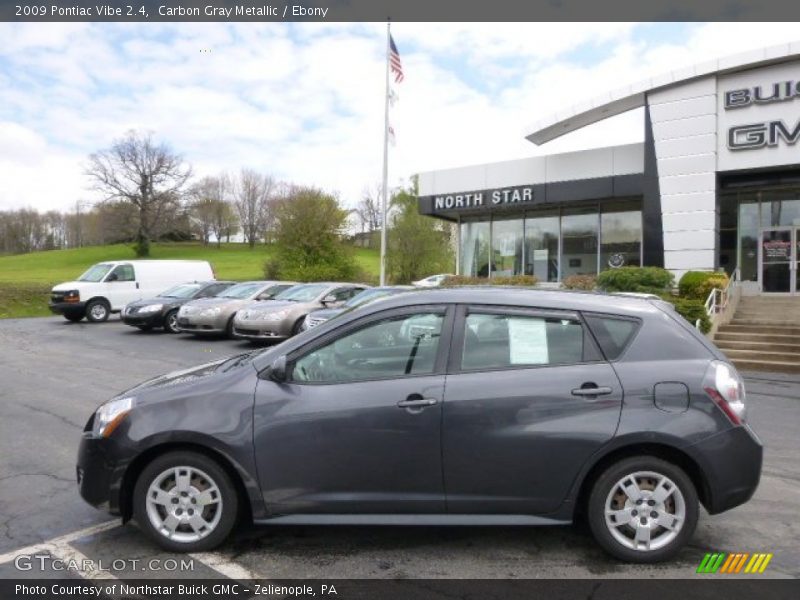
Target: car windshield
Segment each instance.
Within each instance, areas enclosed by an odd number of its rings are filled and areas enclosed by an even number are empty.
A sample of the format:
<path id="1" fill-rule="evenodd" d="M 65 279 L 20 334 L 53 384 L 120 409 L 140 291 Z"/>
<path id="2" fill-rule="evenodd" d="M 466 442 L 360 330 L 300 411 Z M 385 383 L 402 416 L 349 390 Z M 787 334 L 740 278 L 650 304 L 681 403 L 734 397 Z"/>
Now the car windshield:
<path id="1" fill-rule="evenodd" d="M 91 267 L 78 278 L 78 281 L 93 282 L 100 282 L 105 276 L 113 267 L 113 265 L 107 264 L 98 264 Z"/>
<path id="2" fill-rule="evenodd" d="M 279 294 L 275 298 L 275 300 L 283 301 L 302 302 L 308 302 L 314 299 L 330 286 L 323 284 L 310 284 L 308 285 L 303 285 L 295 286 Z"/>
<path id="3" fill-rule="evenodd" d="M 189 298 L 195 295 L 202 286 L 199 284 L 181 284 L 167 290 L 158 295 L 162 297 L 177 298 Z"/>
<path id="4" fill-rule="evenodd" d="M 245 299 L 257 293 L 264 285 L 260 283 L 245 283 L 232 286 L 219 295 L 218 297 L 226 298 Z"/>
<path id="5" fill-rule="evenodd" d="M 343 306 L 345 308 L 353 308 L 391 294 L 395 293 L 395 290 L 375 289 L 368 289 L 359 293 L 346 302 Z"/>

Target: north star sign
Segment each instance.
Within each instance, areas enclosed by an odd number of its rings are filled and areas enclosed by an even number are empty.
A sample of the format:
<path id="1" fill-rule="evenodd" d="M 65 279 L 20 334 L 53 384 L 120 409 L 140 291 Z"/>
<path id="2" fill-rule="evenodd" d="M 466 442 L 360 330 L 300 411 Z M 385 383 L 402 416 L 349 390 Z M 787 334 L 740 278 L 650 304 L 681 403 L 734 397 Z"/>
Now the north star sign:
<path id="1" fill-rule="evenodd" d="M 435 211 L 450 210 L 529 203 L 534 201 L 534 191 L 533 186 L 514 187 L 502 188 L 465 193 L 460 193 L 434 196 L 433 207 Z"/>

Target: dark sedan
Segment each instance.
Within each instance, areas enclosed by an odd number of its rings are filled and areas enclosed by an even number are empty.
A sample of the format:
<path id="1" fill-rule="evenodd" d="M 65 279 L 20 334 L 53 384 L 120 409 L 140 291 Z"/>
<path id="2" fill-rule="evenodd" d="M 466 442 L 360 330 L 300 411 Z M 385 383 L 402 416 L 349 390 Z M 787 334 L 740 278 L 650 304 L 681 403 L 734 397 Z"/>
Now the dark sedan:
<path id="1" fill-rule="evenodd" d="M 101 405 L 84 426 L 77 466 L 80 493 L 90 504 L 135 520 L 146 534 L 168 551 L 204 551 L 221 544 L 241 517 L 261 524 L 528 525 L 566 524 L 583 514 L 600 546 L 619 560 L 652 563 L 672 557 L 691 540 L 702 506 L 713 515 L 747 502 L 759 484 L 763 447 L 747 423 L 744 381 L 722 353 L 663 300 L 586 293 L 488 288 L 482 289 L 440 289 L 399 294 L 349 312 L 273 347 L 159 377 L 127 391 Z"/>
<path id="2" fill-rule="evenodd" d="M 145 331 L 161 326 L 167 333 L 178 333 L 177 315 L 181 306 L 191 300 L 202 298 L 213 297 L 224 291 L 236 283 L 229 281 L 207 281 L 181 284 L 167 290 L 156 297 L 133 302 L 125 306 L 121 313 L 121 319 L 126 324 Z"/>

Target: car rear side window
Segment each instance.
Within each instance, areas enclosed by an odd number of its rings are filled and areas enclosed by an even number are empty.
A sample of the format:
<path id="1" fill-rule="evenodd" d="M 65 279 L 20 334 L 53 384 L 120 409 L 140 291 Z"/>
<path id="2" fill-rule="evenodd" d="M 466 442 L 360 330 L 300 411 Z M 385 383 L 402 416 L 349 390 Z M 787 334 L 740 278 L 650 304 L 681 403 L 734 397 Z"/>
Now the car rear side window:
<path id="1" fill-rule="evenodd" d="M 507 315 L 475 312 L 468 314 L 465 320 L 464 341 L 461 366 L 462 370 L 472 370 L 579 363 L 584 360 L 584 334 L 582 324 L 576 319 L 544 316 Z"/>
<path id="2" fill-rule="evenodd" d="M 614 360 L 620 357 L 632 340 L 639 326 L 638 320 L 604 315 L 584 315 L 591 330 L 605 355 L 608 360 Z"/>

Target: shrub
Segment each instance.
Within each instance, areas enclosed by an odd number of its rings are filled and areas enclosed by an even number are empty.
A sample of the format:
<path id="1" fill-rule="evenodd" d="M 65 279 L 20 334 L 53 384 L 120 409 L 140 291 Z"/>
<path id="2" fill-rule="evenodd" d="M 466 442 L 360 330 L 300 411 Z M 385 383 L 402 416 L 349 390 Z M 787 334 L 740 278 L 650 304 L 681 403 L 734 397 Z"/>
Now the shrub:
<path id="1" fill-rule="evenodd" d="M 265 280 L 272 281 L 277 281 L 281 279 L 281 264 L 278 259 L 273 257 L 264 262 L 263 271 Z"/>
<path id="2" fill-rule="evenodd" d="M 594 290 L 597 286 L 597 277 L 590 275 L 570 275 L 563 280 L 562 284 L 564 288 L 574 290 L 588 290 L 586 291 Z"/>
<path id="3" fill-rule="evenodd" d="M 449 276 L 442 282 L 441 286 L 452 287 L 460 286 L 481 285 L 514 286 L 534 286 L 538 281 L 536 277 L 529 275 L 516 275 L 514 276 L 503 276 L 490 278 L 469 276 Z"/>
<path id="4" fill-rule="evenodd" d="M 728 277 L 725 273 L 696 271 L 687 271 L 680 279 L 678 286 L 680 296 L 686 298 L 691 298 L 705 301 L 713 288 L 724 288 L 728 283 Z"/>
<path id="5" fill-rule="evenodd" d="M 706 312 L 703 300 L 688 298 L 679 298 L 669 295 L 662 295 L 663 299 L 673 304 L 677 312 L 682 316 L 694 327 L 698 319 L 700 319 L 700 329 L 703 333 L 707 333 L 711 327 L 711 323 Z"/>
<path id="6" fill-rule="evenodd" d="M 617 269 L 612 269 L 601 272 L 597 279 L 598 288 L 610 292 L 634 292 L 659 294 L 671 289 L 674 283 L 674 276 L 665 269 L 657 267 L 622 267 Z"/>

